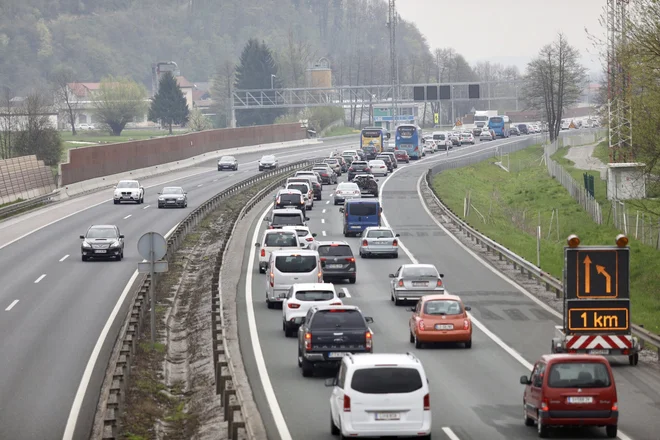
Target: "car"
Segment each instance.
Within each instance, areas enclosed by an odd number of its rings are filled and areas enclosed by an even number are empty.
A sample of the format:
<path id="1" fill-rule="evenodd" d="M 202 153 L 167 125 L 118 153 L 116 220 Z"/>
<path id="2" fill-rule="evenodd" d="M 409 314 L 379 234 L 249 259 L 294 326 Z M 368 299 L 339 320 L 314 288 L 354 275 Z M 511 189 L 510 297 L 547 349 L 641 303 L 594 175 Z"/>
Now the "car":
<path id="1" fill-rule="evenodd" d="M 322 268 L 318 253 L 315 251 L 303 249 L 295 250 L 291 250 L 281 250 L 271 252 L 268 264 L 268 275 L 266 281 L 266 302 L 269 309 L 273 309 L 276 304 L 282 304 L 288 293 L 292 285 L 299 283 L 322 283 Z"/>
<path id="2" fill-rule="evenodd" d="M 373 334 L 368 324 L 373 322 L 373 318 L 364 316 L 361 310 L 356 306 L 343 305 L 339 306 L 320 306 L 314 305 L 309 310 L 298 330 L 298 364 L 304 377 L 312 376 L 317 368 L 337 368 L 345 355 L 349 353 L 373 353 Z"/>
<path id="3" fill-rule="evenodd" d="M 265 273 L 268 268 L 270 258 L 270 254 L 274 251 L 283 250 L 296 250 L 301 248 L 302 243 L 301 243 L 295 230 L 287 230 L 283 229 L 265 229 L 261 242 L 255 243 L 255 247 L 260 247 L 259 258 L 259 273 Z"/>
<path id="4" fill-rule="evenodd" d="M 350 354 L 342 358 L 336 378 L 325 379 L 325 387 L 333 387 L 330 399 L 330 433 L 343 439 L 369 437 L 408 437 L 423 440 L 431 440 L 432 422 L 430 399 L 429 380 L 420 360 L 412 353 Z"/>
<path id="5" fill-rule="evenodd" d="M 301 244 L 301 249 L 308 249 L 312 243 L 314 243 L 317 234 L 311 232 L 309 227 L 305 226 L 285 226 L 280 229 L 284 230 L 288 230 L 295 231 Z"/>
<path id="6" fill-rule="evenodd" d="M 520 136 L 520 132 L 518 129 L 515 125 L 511 125 L 509 131 L 510 135 L 515 136 Z"/>
<path id="7" fill-rule="evenodd" d="M 350 154 L 342 154 L 342 156 L 349 166 L 350 167 L 352 163 L 352 162 L 360 160 L 359 155 L 358 157 L 357 153 L 353 154 L 352 153 Z"/>
<path id="8" fill-rule="evenodd" d="M 471 134 L 473 133 L 461 133 L 461 141 L 462 143 L 474 145 L 475 144 L 475 140 L 473 135 Z"/>
<path id="9" fill-rule="evenodd" d="M 354 178 L 356 174 L 361 173 L 370 173 L 371 171 L 369 164 L 365 161 L 354 161 L 350 166 L 348 170 L 348 180 L 350 181 Z"/>
<path id="10" fill-rule="evenodd" d="M 81 257 L 82 261 L 87 261 L 90 259 L 104 259 L 113 258 L 120 262 L 124 257 L 124 235 L 121 234 L 119 228 L 115 225 L 91 225 L 84 235 L 80 235 L 81 242 Z"/>
<path id="11" fill-rule="evenodd" d="M 159 191 L 158 204 L 158 208 L 172 207 L 176 207 L 185 208 L 188 206 L 187 194 L 182 187 L 164 187 L 160 193 Z"/>
<path id="12" fill-rule="evenodd" d="M 454 132 L 450 132 L 449 135 L 449 139 L 452 143 L 452 145 L 459 146 L 463 145 L 462 144 L 461 140 L 460 133 Z"/>
<path id="13" fill-rule="evenodd" d="M 588 354 L 545 354 L 535 363 L 530 377 L 522 376 L 519 382 L 526 386 L 523 395 L 523 412 L 525 426 L 536 426 L 539 437 L 548 437 L 550 428 L 561 427 L 596 426 L 605 426 L 607 438 L 617 438 L 618 432 L 619 404 L 614 376 L 609 362 L 604 356 Z"/>
<path id="14" fill-rule="evenodd" d="M 433 140 L 429 140 L 431 141 L 427 141 L 422 147 L 422 151 L 425 155 L 427 153 L 431 154 L 434 154 L 436 150 L 435 144 Z"/>
<path id="15" fill-rule="evenodd" d="M 308 217 L 306 217 L 302 210 L 289 208 L 287 209 L 273 209 L 270 218 L 264 218 L 264 221 L 268 221 L 268 229 L 279 229 L 285 226 L 307 226 Z"/>
<path id="16" fill-rule="evenodd" d="M 337 183 L 337 176 L 335 172 L 327 167 L 314 166 L 311 170 L 316 172 L 320 175 L 322 183 L 330 185 Z"/>
<path id="17" fill-rule="evenodd" d="M 114 188 L 113 200 L 115 205 L 125 201 L 135 202 L 138 204 L 144 204 L 145 193 L 144 189 L 137 180 L 120 180 Z"/>
<path id="18" fill-rule="evenodd" d="M 238 170 L 238 162 L 236 158 L 232 156 L 224 156 L 222 157 L 221 157 L 217 164 L 218 171 L 225 170 L 225 169 L 230 170 L 234 170 L 234 171 Z"/>
<path id="19" fill-rule="evenodd" d="M 313 186 L 314 200 L 322 200 L 322 189 L 323 191 L 322 180 L 320 174 L 313 170 L 311 171 L 300 171 L 296 172 L 294 178 L 310 178 Z"/>
<path id="20" fill-rule="evenodd" d="M 324 163 L 328 164 L 337 175 L 337 176 L 341 176 L 342 173 L 341 168 L 341 164 L 338 159 L 334 158 L 328 158 L 323 160 L 323 164 Z"/>
<path id="21" fill-rule="evenodd" d="M 378 179 L 375 179 L 372 174 L 358 174 L 353 178 L 353 183 L 357 183 L 359 190 L 360 188 L 361 195 L 367 194 L 377 198 L 379 197 Z"/>
<path id="22" fill-rule="evenodd" d="M 361 235 L 365 228 L 372 226 L 381 226 L 382 213 L 383 211 L 379 199 L 372 199 L 357 199 L 347 200 L 344 207 L 340 207 L 339 210 L 343 215 L 343 235 L 347 237 L 352 235 L 357 237 Z"/>
<path id="23" fill-rule="evenodd" d="M 299 181 L 288 181 L 284 189 L 291 190 L 296 190 L 302 193 L 305 204 L 305 211 L 309 210 L 310 212 L 313 208 L 314 204 L 314 195 L 313 188 L 310 188 L 309 182 Z"/>
<path id="24" fill-rule="evenodd" d="M 334 193 L 334 205 L 341 203 L 343 203 L 347 200 L 352 199 L 361 198 L 361 192 L 358 185 L 352 182 L 343 182 L 338 184 Z"/>
<path id="25" fill-rule="evenodd" d="M 517 125 L 517 128 L 521 135 L 522 134 L 530 134 L 530 129 L 528 125 L 523 123 Z"/>
<path id="26" fill-rule="evenodd" d="M 399 234 L 395 234 L 390 228 L 381 226 L 379 227 L 367 227 L 363 232 L 361 238 L 359 250 L 359 254 L 361 258 L 365 258 L 371 256 L 381 255 L 390 256 L 393 258 L 398 258 L 398 251 L 399 247 L 398 240 Z"/>
<path id="27" fill-rule="evenodd" d="M 296 189 L 280 189 L 274 197 L 274 209 L 282 209 L 289 208 L 300 209 L 305 215 L 306 211 L 306 203 L 305 196 L 300 190 Z"/>
<path id="28" fill-rule="evenodd" d="M 396 158 L 396 156 L 392 150 L 392 152 L 388 151 L 382 153 L 378 156 L 386 156 L 389 157 L 394 169 L 398 168 L 398 162 Z M 381 159 L 378 157 L 377 157 L 377 159 Z"/>
<path id="29" fill-rule="evenodd" d="M 394 168 L 396 168 L 393 159 L 394 158 L 386 153 L 380 153 L 376 158 L 375 160 L 382 160 L 386 165 L 388 172 L 393 172 Z"/>
<path id="30" fill-rule="evenodd" d="M 347 172 L 348 168 L 348 165 L 345 159 L 341 156 L 337 156 L 336 159 L 340 162 L 341 168 L 341 172 L 343 173 Z"/>
<path id="31" fill-rule="evenodd" d="M 438 273 L 437 268 L 431 264 L 427 264 L 412 263 L 400 266 L 394 274 L 390 274 L 391 282 L 391 300 L 397 305 L 406 300 L 419 300 L 422 296 L 432 294 L 444 294 L 445 290 L 443 280 L 444 274 Z"/>
<path id="32" fill-rule="evenodd" d="M 397 160 L 397 162 L 405 162 L 407 165 L 410 161 L 410 158 L 406 150 L 395 150 L 394 152 Z"/>
<path id="33" fill-rule="evenodd" d="M 343 305 L 342 298 L 346 298 L 346 294 L 342 291 L 337 293 L 333 284 L 332 283 L 297 283 L 292 286 L 282 304 L 283 316 L 283 330 L 285 333 L 285 337 L 294 337 L 298 328 L 312 306 L 320 306 L 324 305 L 335 306 L 339 306 Z"/>
<path id="34" fill-rule="evenodd" d="M 318 252 L 321 259 L 323 270 L 323 278 L 324 282 L 329 282 L 329 280 L 341 280 L 348 279 L 351 284 L 356 283 L 357 270 L 355 257 L 349 244 L 344 241 L 317 241 L 309 248 Z"/>
<path id="35" fill-rule="evenodd" d="M 480 141 L 492 141 L 493 139 L 493 137 L 490 131 L 488 130 L 483 130 L 480 135 L 479 137 Z"/>
<path id="36" fill-rule="evenodd" d="M 358 160 L 367 160 L 366 155 L 366 154 L 362 149 L 358 149 L 357 152 Z"/>
<path id="37" fill-rule="evenodd" d="M 472 131 L 473 136 L 477 137 L 481 135 L 482 129 L 478 127 L 475 127 Z"/>
<path id="38" fill-rule="evenodd" d="M 368 167 L 373 175 L 387 176 L 388 172 L 389 172 L 387 164 L 384 160 L 376 159 L 377 160 L 372 160 L 368 162 Z"/>
<path id="39" fill-rule="evenodd" d="M 407 309 L 412 315 L 409 321 L 410 341 L 418 349 L 423 348 L 424 344 L 447 342 L 454 343 L 462 343 L 465 348 L 469 349 L 472 345 L 472 326 L 471 319 L 467 312 L 471 310 L 470 306 L 465 306 L 459 296 L 444 294 L 438 295 L 427 295 L 422 297 L 415 306 Z"/>
<path id="40" fill-rule="evenodd" d="M 453 144 L 448 133 L 444 132 L 433 132 L 433 139 L 435 143 L 437 150 L 448 150 L 453 148 Z"/>
<path id="41" fill-rule="evenodd" d="M 368 160 L 372 160 L 376 158 L 376 157 L 379 153 L 376 147 L 372 145 L 367 145 L 362 148 L 365 154 L 365 159 Z"/>
<path id="42" fill-rule="evenodd" d="M 260 159 L 258 163 L 258 167 L 259 171 L 262 171 L 266 169 L 277 169 L 278 165 L 278 159 L 273 155 L 265 155 Z"/>

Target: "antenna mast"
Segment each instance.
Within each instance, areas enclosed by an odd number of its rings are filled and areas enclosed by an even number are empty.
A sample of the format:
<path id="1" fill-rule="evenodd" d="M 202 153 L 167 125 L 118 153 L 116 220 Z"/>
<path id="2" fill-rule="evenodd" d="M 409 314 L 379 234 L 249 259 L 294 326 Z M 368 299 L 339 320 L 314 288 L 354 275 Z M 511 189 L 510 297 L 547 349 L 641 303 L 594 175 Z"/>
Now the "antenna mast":
<path id="1" fill-rule="evenodd" d="M 395 128 L 398 117 L 399 81 L 398 74 L 398 67 L 396 47 L 396 33 L 397 15 L 396 11 L 395 0 L 389 0 L 388 19 L 387 24 L 389 28 L 390 46 L 390 52 L 391 70 L 390 72 L 392 88 L 392 129 Z"/>

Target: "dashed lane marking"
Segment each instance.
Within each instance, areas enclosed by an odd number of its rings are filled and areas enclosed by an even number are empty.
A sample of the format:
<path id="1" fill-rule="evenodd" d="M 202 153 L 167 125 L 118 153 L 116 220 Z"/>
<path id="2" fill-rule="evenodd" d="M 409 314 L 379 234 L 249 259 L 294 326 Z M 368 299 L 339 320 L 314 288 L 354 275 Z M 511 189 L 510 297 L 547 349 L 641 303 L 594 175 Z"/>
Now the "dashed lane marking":
<path id="1" fill-rule="evenodd" d="M 18 299 L 14 300 L 5 310 L 6 311 L 10 311 L 19 301 Z"/>
<path id="2" fill-rule="evenodd" d="M 34 282 L 35 284 L 38 283 L 46 277 L 46 274 L 42 274 L 41 276 L 37 278 Z"/>
<path id="3" fill-rule="evenodd" d="M 63 262 L 65 260 L 70 256 L 68 254 L 64 256 L 59 260 L 59 262 Z"/>

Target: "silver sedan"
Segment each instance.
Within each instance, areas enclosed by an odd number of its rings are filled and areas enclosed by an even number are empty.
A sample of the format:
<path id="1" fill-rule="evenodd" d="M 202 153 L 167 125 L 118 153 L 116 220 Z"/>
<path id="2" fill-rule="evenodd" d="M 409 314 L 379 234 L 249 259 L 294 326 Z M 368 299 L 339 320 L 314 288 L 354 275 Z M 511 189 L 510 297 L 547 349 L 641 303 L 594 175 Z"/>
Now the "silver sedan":
<path id="1" fill-rule="evenodd" d="M 397 305 L 404 301 L 418 301 L 422 296 L 432 294 L 444 294 L 445 290 L 443 280 L 444 274 L 439 273 L 434 265 L 430 264 L 403 264 L 394 274 L 390 274 L 391 282 L 391 300 Z"/>
<path id="2" fill-rule="evenodd" d="M 394 258 L 398 258 L 398 240 L 399 234 L 395 234 L 390 228 L 384 227 L 367 227 L 362 235 L 360 244 L 359 253 L 360 257 L 364 258 L 369 256 L 382 255 L 390 256 Z"/>

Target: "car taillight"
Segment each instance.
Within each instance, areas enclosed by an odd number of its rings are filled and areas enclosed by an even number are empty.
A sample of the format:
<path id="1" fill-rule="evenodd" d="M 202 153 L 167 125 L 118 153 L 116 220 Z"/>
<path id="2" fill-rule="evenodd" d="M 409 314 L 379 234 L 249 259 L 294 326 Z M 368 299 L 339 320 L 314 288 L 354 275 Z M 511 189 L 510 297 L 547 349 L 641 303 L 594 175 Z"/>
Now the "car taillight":
<path id="1" fill-rule="evenodd" d="M 612 406 L 612 411 L 618 411 L 618 402 L 614 402 Z"/>
<path id="2" fill-rule="evenodd" d="M 438 279 L 437 282 L 437 287 L 442 287 L 443 285 L 443 283 L 441 279 Z"/>
<path id="3" fill-rule="evenodd" d="M 334 306 L 341 306 L 344 304 L 341 302 L 332 302 L 334 303 L 330 303 L 329 305 Z"/>
<path id="4" fill-rule="evenodd" d="M 419 320 L 418 325 L 419 329 L 423 331 L 424 329 L 425 331 L 425 324 L 423 320 Z"/>
<path id="5" fill-rule="evenodd" d="M 351 263 L 355 262 L 355 258 L 353 257 L 349 257 L 344 259 L 348 262 L 352 262 Z"/>
<path id="6" fill-rule="evenodd" d="M 470 321 L 466 319 L 464 321 L 464 330 L 468 330 L 469 329 Z"/>
<path id="7" fill-rule="evenodd" d="M 288 303 L 288 308 L 291 309 L 296 309 L 300 308 L 300 304 Z"/>
<path id="8" fill-rule="evenodd" d="M 354 171 L 354 168 L 353 167 L 349 167 L 349 171 Z"/>
<path id="9" fill-rule="evenodd" d="M 368 166 L 366 169 L 365 167 L 363 171 L 368 172 L 372 171 L 371 170 Z"/>
<path id="10" fill-rule="evenodd" d="M 273 229 L 275 228 L 271 225 L 269 225 L 268 229 Z"/>
<path id="11" fill-rule="evenodd" d="M 367 350 L 371 350 L 373 346 L 372 335 L 373 334 L 369 331 L 368 330 L 365 334 L 366 343 L 365 344 Z"/>
<path id="12" fill-rule="evenodd" d="M 398 285 L 399 287 L 403 287 L 404 285 L 404 284 L 403 280 L 399 280 Z"/>
<path id="13" fill-rule="evenodd" d="M 308 237 L 307 236 L 306 241 L 311 242 L 315 239 L 312 237 Z"/>
<path id="14" fill-rule="evenodd" d="M 351 401 L 349 396 L 345 395 L 344 394 L 343 403 L 343 408 L 344 412 L 350 412 L 351 410 Z"/>
<path id="15" fill-rule="evenodd" d="M 261 249 L 261 254 L 260 252 L 261 257 L 265 257 L 266 256 L 265 249 Z"/>
<path id="16" fill-rule="evenodd" d="M 549 409 L 548 404 L 548 400 L 543 398 L 541 406 L 541 410 L 546 411 L 550 410 Z"/>
<path id="17" fill-rule="evenodd" d="M 327 261 L 327 258 L 323 257 L 319 259 L 321 260 L 320 261 L 324 262 Z"/>
<path id="18" fill-rule="evenodd" d="M 305 350 L 308 351 L 312 349 L 312 345 L 311 338 L 312 340 L 312 335 L 310 332 L 306 332 L 304 337 L 305 345 Z"/>
<path id="19" fill-rule="evenodd" d="M 319 272 L 317 274 L 317 279 L 319 283 L 322 283 L 323 281 L 323 274 L 321 270 L 319 270 Z"/>
<path id="20" fill-rule="evenodd" d="M 397 240 L 393 240 L 392 245 L 396 247 L 397 245 L 398 247 L 398 242 Z"/>
<path id="21" fill-rule="evenodd" d="M 270 274 L 270 286 L 273 287 L 274 287 L 274 274 L 272 271 Z"/>
<path id="22" fill-rule="evenodd" d="M 424 410 L 426 411 L 430 411 L 430 394 L 426 394 L 423 399 Z"/>
<path id="23" fill-rule="evenodd" d="M 368 242 L 367 240 L 363 240 L 362 242 L 362 246 L 368 246 Z"/>

